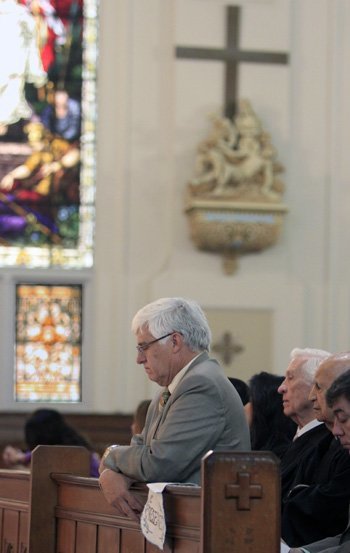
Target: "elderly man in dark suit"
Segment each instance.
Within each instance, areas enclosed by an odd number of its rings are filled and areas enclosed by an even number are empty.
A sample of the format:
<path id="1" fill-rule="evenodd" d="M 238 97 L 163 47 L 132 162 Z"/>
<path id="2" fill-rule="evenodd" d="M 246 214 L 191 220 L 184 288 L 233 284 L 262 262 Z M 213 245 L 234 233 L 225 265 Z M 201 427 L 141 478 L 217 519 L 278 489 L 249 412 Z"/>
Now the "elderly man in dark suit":
<path id="1" fill-rule="evenodd" d="M 339 441 L 342 447 L 350 454 L 350 353 L 334 356 L 347 370 L 335 380 L 325 394 L 328 406 L 333 410 L 334 418 L 332 432 Z M 294 548 L 290 549 L 290 553 L 349 553 L 350 549 L 350 515 L 347 526 L 342 533 L 304 546 L 300 548 Z"/>
<path id="2" fill-rule="evenodd" d="M 250 450 L 249 430 L 242 403 L 236 390 L 231 384 L 216 361 L 209 358 L 211 333 L 204 313 L 196 302 L 182 298 L 163 298 L 145 306 L 134 316 L 132 328 L 137 340 L 137 363 L 143 365 L 148 378 L 163 387 L 153 400 L 148 410 L 145 426 L 141 434 L 133 436 L 130 446 L 112 446 L 105 452 L 101 464 L 100 484 L 108 502 L 125 515 L 138 520 L 143 505 L 128 491 L 132 482 L 175 482 L 199 484 L 201 459 L 208 450 L 219 448 Z"/>
<path id="3" fill-rule="evenodd" d="M 300 482 L 300 474 L 301 464 L 314 455 L 315 449 L 323 438 L 329 436 L 329 432 L 323 423 L 317 420 L 312 401 L 309 397 L 316 371 L 321 362 L 331 355 L 328 351 L 312 348 L 294 348 L 290 354 L 290 360 L 285 373 L 285 379 L 278 388 L 278 392 L 282 395 L 283 409 L 285 415 L 293 420 L 298 426 L 294 439 L 281 460 L 281 483 L 282 507 L 292 488 Z"/>
<path id="4" fill-rule="evenodd" d="M 315 450 L 315 456 L 300 468 L 301 479 L 285 502 L 282 518 L 282 538 L 291 546 L 298 547 L 302 544 L 322 540 L 328 536 L 335 536 L 345 528 L 348 516 L 348 509 L 350 497 L 350 456 L 329 431 L 329 437 L 322 440 Z M 334 417 L 333 411 L 327 406 L 326 399 L 327 389 L 332 393 L 332 385 L 335 379 L 350 369 L 350 358 L 348 354 L 336 354 L 323 361 L 316 372 L 314 384 L 309 397 L 313 402 L 316 415 L 319 420 L 324 422 L 328 429 L 333 431 Z M 317 548 L 311 551 L 319 551 Z"/>

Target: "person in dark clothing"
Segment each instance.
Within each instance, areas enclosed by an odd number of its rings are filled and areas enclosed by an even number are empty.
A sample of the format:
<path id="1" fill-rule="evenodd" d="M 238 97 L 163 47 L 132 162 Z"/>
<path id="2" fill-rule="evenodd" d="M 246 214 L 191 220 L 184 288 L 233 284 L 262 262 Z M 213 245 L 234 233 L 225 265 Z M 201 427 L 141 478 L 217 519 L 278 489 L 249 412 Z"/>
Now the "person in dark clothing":
<path id="1" fill-rule="evenodd" d="M 328 430 L 328 434 L 322 438 L 310 455 L 301 461 L 291 489 L 284 499 L 281 524 L 282 530 L 282 537 L 289 546 L 297 547 L 302 544 L 315 541 L 338 534 L 345 528 L 348 517 L 348 509 L 350 497 L 350 458 L 348 454 L 335 439 L 330 431 L 333 425 L 333 413 L 326 403 L 325 396 L 326 392 L 336 377 L 349 368 L 349 359 L 344 360 L 342 356 L 333 355 L 327 358 L 319 366 L 315 375 L 314 382 L 309 396 L 318 420 L 323 423 Z"/>
<path id="2" fill-rule="evenodd" d="M 25 451 L 15 448 L 10 445 L 5 448 L 3 454 L 3 459 L 6 466 L 10 468 L 15 468 L 19 465 L 25 467 L 30 466 L 32 451 L 39 445 L 64 445 L 81 446 L 85 447 L 91 452 L 90 475 L 96 477 L 98 476 L 98 469 L 100 461 L 100 457 L 92 448 L 88 441 L 66 422 L 64 418 L 58 411 L 51 409 L 37 409 L 32 414 L 25 423 L 25 440 L 28 449 Z"/>
<path id="3" fill-rule="evenodd" d="M 320 362 L 329 356 L 329 352 L 309 348 L 305 349 L 295 348 L 290 355 L 290 362 L 286 370 L 285 378 L 279 387 L 278 392 L 282 395 L 283 409 L 285 415 L 297 423 L 298 427 L 293 441 L 286 451 L 281 461 L 281 489 L 282 505 L 294 484 L 299 481 L 298 473 L 302 460 L 312 456 L 316 446 L 328 433 L 327 428 L 316 419 L 312 401 L 308 398 L 313 384 L 313 379 Z"/>
<path id="4" fill-rule="evenodd" d="M 280 467 L 281 473 L 281 486 L 282 508 L 285 500 L 296 483 L 300 481 L 300 468 L 302 459 L 307 459 L 314 454 L 316 447 L 321 441 L 329 436 L 329 432 L 324 424 L 319 424 L 301 435 L 291 443 L 285 452 L 282 458 Z"/>
<path id="5" fill-rule="evenodd" d="M 335 380 L 327 391 L 326 396 L 327 404 L 332 410 L 334 417 L 332 432 L 335 437 L 339 440 L 341 445 L 348 455 L 350 448 L 350 353 L 342 354 L 343 360 L 347 357 L 347 363 L 343 368 L 349 368 Z M 348 553 L 350 550 L 350 510 L 346 528 L 340 533 L 335 536 L 330 536 L 324 539 L 302 546 L 302 548 L 294 548 L 290 549 L 290 553 Z"/>
<path id="6" fill-rule="evenodd" d="M 281 524 L 281 531 L 283 539 L 291 546 L 297 546 L 337 534 L 345 528 L 347 518 L 350 495 L 349 485 L 350 479 L 350 459 L 348 453 L 343 450 L 330 432 L 316 447 L 313 457 L 306 462 L 301 464 L 298 476 L 299 483 L 294 486 L 284 503 Z"/>
<path id="7" fill-rule="evenodd" d="M 249 382 L 250 400 L 245 406 L 245 410 L 247 415 L 250 428 L 252 450 L 262 450 L 271 451 L 281 458 L 292 441 L 297 428 L 297 424 L 283 413 L 282 403 L 282 399 L 277 390 L 284 379 L 284 377 L 265 372 L 260 372 L 252 377 Z"/>
<path id="8" fill-rule="evenodd" d="M 248 384 L 244 381 L 238 378 L 234 377 L 228 377 L 228 378 L 237 391 L 241 399 L 244 406 L 249 402 L 249 388 Z"/>

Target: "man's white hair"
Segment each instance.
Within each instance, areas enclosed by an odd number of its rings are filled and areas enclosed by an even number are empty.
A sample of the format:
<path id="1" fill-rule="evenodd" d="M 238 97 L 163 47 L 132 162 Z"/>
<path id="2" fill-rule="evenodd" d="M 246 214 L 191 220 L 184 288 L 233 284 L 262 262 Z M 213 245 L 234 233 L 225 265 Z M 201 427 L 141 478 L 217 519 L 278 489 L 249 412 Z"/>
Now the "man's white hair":
<path id="1" fill-rule="evenodd" d="M 290 357 L 291 361 L 295 359 L 300 359 L 300 367 L 304 375 L 305 379 L 311 383 L 313 380 L 318 367 L 322 361 L 332 355 L 330 352 L 324 350 L 312 348 L 295 348 L 290 352 Z"/>

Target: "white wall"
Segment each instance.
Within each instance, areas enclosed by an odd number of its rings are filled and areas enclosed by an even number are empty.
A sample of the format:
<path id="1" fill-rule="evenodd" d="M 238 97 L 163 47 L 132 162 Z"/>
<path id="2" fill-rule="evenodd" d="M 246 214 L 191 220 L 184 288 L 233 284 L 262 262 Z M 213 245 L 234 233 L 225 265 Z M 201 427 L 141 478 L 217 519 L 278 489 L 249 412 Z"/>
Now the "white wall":
<path id="1" fill-rule="evenodd" d="M 197 299 L 204 308 L 250 309 L 255 308 L 270 309 L 273 314 L 273 366 L 256 368 L 280 373 L 284 370 L 290 350 L 296 346 L 313 346 L 336 351 L 348 349 L 348 337 L 350 302 L 349 286 L 348 225 L 350 164 L 348 152 L 349 137 L 350 57 L 350 2 L 339 0 L 242 0 L 242 48 L 290 52 L 288 67 L 242 66 L 240 76 L 240 95 L 250 98 L 286 169 L 284 177 L 286 188 L 284 200 L 289 209 L 282 235 L 277 245 L 262 253 L 241 257 L 237 274 L 229 276 L 223 274 L 219 256 L 197 251 L 190 240 L 183 208 L 183 198 L 186 182 L 193 172 L 196 147 L 208 129 L 207 114 L 222 109 L 223 71 L 220 64 L 175 60 L 174 45 L 221 46 L 224 41 L 224 2 L 217 0 L 101 0 L 100 36 L 96 254 L 95 268 L 89 279 L 91 310 L 88 315 L 88 358 L 85 362 L 88 377 L 86 400 L 77 410 L 116 411 L 130 412 L 141 398 L 152 395 L 154 389 L 135 362 L 135 344 L 130 332 L 130 322 L 135 311 L 145 303 L 162 295 L 182 295 Z M 9 362 L 8 345 L 2 348 L 2 362 Z M 9 334 L 2 322 L 0 331 L 5 337 Z"/>
<path id="2" fill-rule="evenodd" d="M 183 194 L 186 182 L 192 174 L 196 147 L 208 129 L 207 114 L 222 109 L 223 67 L 217 63 L 176 60 L 171 49 L 176 45 L 221 46 L 224 42 L 225 4 L 219 1 L 181 0 L 166 2 L 154 0 L 150 2 L 128 2 L 133 50 L 129 97 L 132 103 L 129 151 L 129 221 L 123 239 L 128 241 L 128 276 L 124 284 L 128 299 L 126 314 L 130 319 L 135 309 L 158 296 L 179 294 L 196 298 L 205 307 L 272 309 L 274 322 L 273 367 L 262 367 L 279 373 L 284 370 L 289 352 L 295 346 L 315 346 L 335 351 L 348 348 L 347 332 L 349 313 L 348 259 L 344 254 L 348 236 L 345 223 L 347 208 L 345 184 L 350 175 L 349 163 L 345 150 L 348 139 L 348 106 L 349 70 L 346 62 L 349 52 L 348 24 L 350 3 L 339 0 L 291 0 L 242 2 L 241 44 L 243 48 L 290 52 L 290 62 L 287 67 L 250 65 L 242 65 L 240 75 L 240 95 L 250 98 L 265 127 L 270 133 L 286 171 L 284 178 L 286 186 L 285 201 L 289 208 L 282 237 L 276 246 L 260 254 L 241 257 L 238 273 L 229 277 L 223 274 L 218 256 L 197 251 L 190 240 L 183 208 Z M 115 369 L 119 378 L 125 379 L 125 363 L 127 367 L 127 393 L 124 397 L 124 407 L 152 389 L 134 366 L 132 339 L 125 324 L 125 362 Z"/>

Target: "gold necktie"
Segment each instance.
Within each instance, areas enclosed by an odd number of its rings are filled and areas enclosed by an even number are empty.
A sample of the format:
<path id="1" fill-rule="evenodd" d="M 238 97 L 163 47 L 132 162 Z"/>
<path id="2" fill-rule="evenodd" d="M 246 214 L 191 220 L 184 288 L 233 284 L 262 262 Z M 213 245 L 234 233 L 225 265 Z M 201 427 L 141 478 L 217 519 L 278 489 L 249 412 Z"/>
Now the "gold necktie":
<path id="1" fill-rule="evenodd" d="M 160 397 L 159 404 L 159 410 L 162 411 L 170 396 L 171 395 L 168 389 L 166 388 L 162 393 Z"/>

